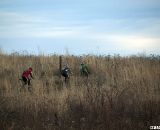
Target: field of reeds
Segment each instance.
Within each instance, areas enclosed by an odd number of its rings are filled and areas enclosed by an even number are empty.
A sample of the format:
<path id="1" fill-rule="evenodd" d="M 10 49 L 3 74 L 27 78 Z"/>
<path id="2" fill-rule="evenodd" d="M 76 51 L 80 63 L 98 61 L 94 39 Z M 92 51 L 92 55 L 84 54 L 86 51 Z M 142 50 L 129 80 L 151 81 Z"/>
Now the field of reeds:
<path id="1" fill-rule="evenodd" d="M 71 69 L 73 74 L 71 76 L 69 82 L 65 85 L 63 77 L 60 77 L 59 72 L 59 55 L 46 56 L 40 55 L 39 56 L 12 54 L 13 55 L 0 54 L 0 130 L 146 130 L 150 128 L 150 126 L 156 125 L 160 126 L 160 57 L 152 55 L 148 56 L 140 56 L 120 57 L 119 55 L 115 56 L 98 56 L 88 55 L 80 57 L 76 56 L 62 56 L 62 64 L 68 64 Z M 34 78 L 32 81 L 32 88 L 29 92 L 27 88 L 23 88 L 19 79 L 23 71 L 29 67 L 32 67 Z M 82 61 L 86 63 L 89 69 L 90 74 L 88 78 L 80 76 L 79 66 Z"/>

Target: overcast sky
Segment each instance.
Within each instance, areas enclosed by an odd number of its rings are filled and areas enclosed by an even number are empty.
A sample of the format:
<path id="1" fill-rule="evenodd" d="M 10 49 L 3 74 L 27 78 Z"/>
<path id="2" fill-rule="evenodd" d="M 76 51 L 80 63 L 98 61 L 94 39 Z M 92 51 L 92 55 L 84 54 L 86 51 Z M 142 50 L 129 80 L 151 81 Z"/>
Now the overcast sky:
<path id="1" fill-rule="evenodd" d="M 14 51 L 22 52 L 24 49 L 30 53 L 36 54 L 40 52 L 47 54 L 53 53 L 64 54 L 67 48 L 71 54 L 86 54 L 90 53 L 97 54 L 118 54 L 125 55 L 143 53 L 149 54 L 152 53 L 156 54 L 160 54 L 160 0 L 0 0 L 0 47 L 6 52 L 10 53 Z"/>

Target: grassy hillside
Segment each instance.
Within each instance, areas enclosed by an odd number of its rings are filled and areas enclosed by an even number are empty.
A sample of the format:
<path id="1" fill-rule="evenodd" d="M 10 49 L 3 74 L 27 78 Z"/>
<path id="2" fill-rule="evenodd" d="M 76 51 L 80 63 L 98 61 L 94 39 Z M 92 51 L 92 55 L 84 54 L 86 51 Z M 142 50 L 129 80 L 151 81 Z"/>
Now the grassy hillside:
<path id="1" fill-rule="evenodd" d="M 73 73 L 68 84 L 64 85 L 63 78 L 59 76 L 59 56 L 55 55 L 51 56 L 34 56 L 8 55 L 0 54 L 0 130 L 142 130 L 149 129 L 149 126 L 154 125 L 160 125 L 160 57 L 158 56 L 147 57 L 137 56 L 130 57 L 108 56 L 95 56 L 89 55 L 81 57 L 71 56 L 63 56 L 63 65 L 67 63 L 71 68 Z M 30 66 L 33 68 L 33 73 L 35 78 L 32 82 L 32 91 L 30 92 L 26 89 L 21 89 L 21 82 L 18 80 L 22 72 Z M 89 66 L 90 74 L 88 79 L 80 76 L 79 65 L 82 60 Z"/>

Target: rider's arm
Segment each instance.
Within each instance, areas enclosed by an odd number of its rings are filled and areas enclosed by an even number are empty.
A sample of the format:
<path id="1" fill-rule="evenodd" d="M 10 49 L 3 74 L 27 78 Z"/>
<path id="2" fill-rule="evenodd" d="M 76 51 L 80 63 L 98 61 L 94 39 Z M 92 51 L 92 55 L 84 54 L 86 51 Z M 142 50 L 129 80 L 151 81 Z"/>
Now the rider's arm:
<path id="1" fill-rule="evenodd" d="M 33 80 L 34 78 L 32 74 L 32 72 L 31 71 L 30 75 Z"/>
<path id="2" fill-rule="evenodd" d="M 88 68 L 85 64 L 85 70 L 88 74 L 89 73 Z"/>

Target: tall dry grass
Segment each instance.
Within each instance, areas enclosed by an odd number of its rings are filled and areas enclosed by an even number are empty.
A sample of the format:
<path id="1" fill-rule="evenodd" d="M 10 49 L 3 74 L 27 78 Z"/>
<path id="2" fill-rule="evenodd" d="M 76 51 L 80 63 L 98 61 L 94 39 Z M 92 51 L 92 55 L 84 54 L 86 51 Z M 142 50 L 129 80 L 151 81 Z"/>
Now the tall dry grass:
<path id="1" fill-rule="evenodd" d="M 58 67 L 59 67 L 59 55 L 47 56 L 26 56 L 16 54 L 8 55 L 0 54 L 0 130 L 108 130 L 139 130 L 149 129 L 149 126 L 154 125 L 160 125 L 160 56 L 155 56 L 148 57 L 142 56 L 125 57 L 115 56 L 95 56 L 89 55 L 81 57 L 71 56 L 63 56 L 63 64 L 68 64 L 72 70 L 73 74 L 70 79 L 70 81 L 66 86 L 63 82 L 63 79 L 59 77 Z M 21 72 L 31 66 L 33 69 L 35 79 L 32 82 L 32 92 L 27 91 L 27 89 L 21 89 L 21 84 L 19 80 Z M 88 79 L 80 76 L 79 65 L 82 60 L 88 65 L 90 74 Z"/>

